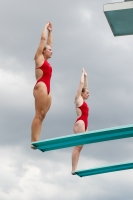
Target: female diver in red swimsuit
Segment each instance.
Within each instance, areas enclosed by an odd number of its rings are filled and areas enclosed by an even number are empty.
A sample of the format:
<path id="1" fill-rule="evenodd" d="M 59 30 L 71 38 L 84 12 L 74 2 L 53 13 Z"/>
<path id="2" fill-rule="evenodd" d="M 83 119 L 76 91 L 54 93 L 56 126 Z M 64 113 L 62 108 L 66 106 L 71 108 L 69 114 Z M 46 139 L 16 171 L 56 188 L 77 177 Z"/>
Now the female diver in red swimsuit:
<path id="1" fill-rule="evenodd" d="M 74 125 L 73 131 L 75 132 L 73 133 L 79 133 L 84 132 L 88 130 L 88 122 L 89 108 L 85 101 L 86 100 L 88 99 L 89 95 L 87 80 L 87 74 L 83 67 L 82 72 L 81 78 L 80 80 L 80 84 L 77 93 L 75 97 L 76 110 L 77 116 L 78 117 Z M 78 147 L 74 147 L 72 155 L 72 172 L 70 173 L 74 174 L 74 170 L 75 172 L 77 166 L 80 153 L 81 149 L 82 151 L 83 146 L 76 146 Z"/>
<path id="2" fill-rule="evenodd" d="M 36 52 L 35 57 L 35 73 L 37 81 L 34 88 L 33 93 L 35 100 L 35 112 L 36 110 L 35 116 L 32 123 L 31 130 L 31 141 L 33 142 L 38 141 L 42 125 L 43 120 L 45 117 L 51 105 L 50 83 L 50 81 L 52 74 L 52 68 L 48 62 L 48 59 L 51 58 L 52 54 L 52 25 L 49 21 L 45 26 L 41 36 L 40 43 Z M 35 149 L 36 148 L 31 145 L 31 148 Z M 47 36 L 47 30 L 48 32 L 48 39 Z"/>

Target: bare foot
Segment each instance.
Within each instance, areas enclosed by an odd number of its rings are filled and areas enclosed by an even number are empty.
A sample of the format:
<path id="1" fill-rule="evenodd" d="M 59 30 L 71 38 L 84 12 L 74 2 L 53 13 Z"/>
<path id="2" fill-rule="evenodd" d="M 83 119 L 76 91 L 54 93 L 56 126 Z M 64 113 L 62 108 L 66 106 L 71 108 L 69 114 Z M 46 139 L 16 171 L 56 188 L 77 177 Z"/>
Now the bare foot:
<path id="1" fill-rule="evenodd" d="M 71 173 L 72 175 L 76 175 L 75 172 L 75 171 L 74 169 Z"/>
<path id="2" fill-rule="evenodd" d="M 38 149 L 35 147 L 36 146 L 31 145 L 31 148 L 34 150 Z"/>

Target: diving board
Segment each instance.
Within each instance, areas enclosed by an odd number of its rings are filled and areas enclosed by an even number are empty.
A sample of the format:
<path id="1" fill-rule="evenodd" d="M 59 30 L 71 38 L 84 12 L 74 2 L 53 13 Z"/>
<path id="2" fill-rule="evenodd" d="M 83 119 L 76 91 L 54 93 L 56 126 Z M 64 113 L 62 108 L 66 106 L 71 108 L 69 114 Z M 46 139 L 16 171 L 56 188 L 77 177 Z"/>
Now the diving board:
<path id="1" fill-rule="evenodd" d="M 112 31 L 114 35 L 114 36 L 118 36 L 131 35 L 133 34 L 133 1 L 129 0 L 124 1 L 126 2 L 122 2 L 106 4 L 104 6 L 104 13 L 110 26 Z"/>
<path id="2" fill-rule="evenodd" d="M 129 125 L 122 126 L 98 130 L 92 131 L 76 134 L 69 135 L 55 138 L 53 138 L 41 141 L 35 142 L 32 143 L 32 145 L 38 149 L 43 152 L 59 149 L 64 148 L 81 145 L 93 143 L 102 142 L 112 140 L 121 139 L 126 138 L 133 137 L 133 124 Z"/>
<path id="3" fill-rule="evenodd" d="M 114 165 L 102 167 L 90 169 L 84 170 L 83 170 L 76 171 L 72 174 L 77 175 L 81 177 L 90 176 L 99 174 L 112 172 L 117 171 L 126 170 L 133 169 L 133 162 L 129 163 L 126 163 Z"/>

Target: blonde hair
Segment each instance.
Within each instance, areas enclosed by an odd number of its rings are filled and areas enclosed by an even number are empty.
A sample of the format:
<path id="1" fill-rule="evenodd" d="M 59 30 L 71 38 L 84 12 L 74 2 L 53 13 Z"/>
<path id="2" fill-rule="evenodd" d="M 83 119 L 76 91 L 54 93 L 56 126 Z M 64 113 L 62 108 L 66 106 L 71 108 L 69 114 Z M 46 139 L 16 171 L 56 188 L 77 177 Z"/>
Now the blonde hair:
<path id="1" fill-rule="evenodd" d="M 51 45 L 46 44 L 43 49 L 44 50 L 46 50 L 48 46 L 49 46 Z"/>
<path id="2" fill-rule="evenodd" d="M 43 51 L 47 49 L 48 45 L 49 46 L 51 45 L 46 44 L 43 49 L 42 54 L 43 52 Z M 34 59 L 35 61 L 35 56 Z"/>

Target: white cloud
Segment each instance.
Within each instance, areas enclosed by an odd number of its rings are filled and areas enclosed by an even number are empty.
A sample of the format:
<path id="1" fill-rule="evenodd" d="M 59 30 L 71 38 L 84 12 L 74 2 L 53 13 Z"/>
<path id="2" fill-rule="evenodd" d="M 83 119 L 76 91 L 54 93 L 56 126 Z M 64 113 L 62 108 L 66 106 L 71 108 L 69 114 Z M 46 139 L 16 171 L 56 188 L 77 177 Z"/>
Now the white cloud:
<path id="1" fill-rule="evenodd" d="M 92 12 L 89 10 L 85 8 L 81 8 L 79 11 L 80 15 L 79 17 L 80 17 L 82 21 L 83 19 L 83 21 L 88 23 L 88 20 L 89 22 L 92 18 Z"/>
<path id="2" fill-rule="evenodd" d="M 118 193 L 121 198 L 122 195 L 125 196 L 127 195 L 122 192 L 120 193 L 121 188 L 126 187 L 126 193 L 131 192 L 131 187 L 129 186 L 133 184 L 132 174 L 131 176 L 131 170 L 93 176 L 84 178 L 80 178 L 76 176 L 72 176 L 70 173 L 70 165 L 71 167 L 70 158 L 70 153 L 62 153 L 58 151 L 54 153 L 56 158 L 52 161 L 52 154 L 48 156 L 40 152 L 42 156 L 36 159 L 38 152 L 33 153 L 34 156 L 26 155 L 19 147 L 15 147 L 11 148 L 10 146 L 4 150 L 0 147 L 0 153 L 1 161 L 0 170 L 1 183 L 0 192 L 0 199 L 5 200 L 17 200 L 19 196 L 19 200 L 46 199 L 51 200 L 56 199 L 63 200 L 71 199 L 75 200 L 84 198 L 85 200 L 88 197 L 92 199 L 102 199 L 103 196 L 107 198 L 109 189 L 111 193 L 113 190 L 113 197 L 117 196 Z M 87 166 L 87 158 L 83 157 L 81 159 L 85 166 L 92 167 L 101 165 L 105 165 L 105 163 L 101 163 L 94 160 L 91 160 Z M 81 167 L 79 164 L 79 168 Z"/>
<path id="3" fill-rule="evenodd" d="M 0 60 L 0 65 L 2 65 L 2 62 L 5 68 L 0 69 L 0 82 L 1 100 L 1 106 L 7 104 L 7 108 L 9 104 L 13 106 L 16 107 L 21 105 L 21 107 L 28 107 L 32 101 L 32 85 L 26 80 L 28 80 L 27 77 L 24 77 L 24 74 L 14 71 L 10 70 L 9 66 L 14 66 L 16 69 L 16 66 L 20 65 L 19 62 L 12 58 L 10 59 L 8 59 L 8 61 L 3 62 L 3 60 Z M 23 67 L 22 65 L 21 68 Z"/>

